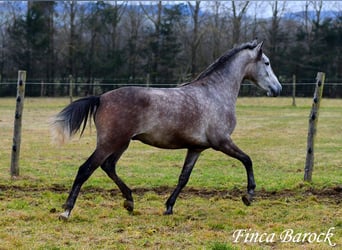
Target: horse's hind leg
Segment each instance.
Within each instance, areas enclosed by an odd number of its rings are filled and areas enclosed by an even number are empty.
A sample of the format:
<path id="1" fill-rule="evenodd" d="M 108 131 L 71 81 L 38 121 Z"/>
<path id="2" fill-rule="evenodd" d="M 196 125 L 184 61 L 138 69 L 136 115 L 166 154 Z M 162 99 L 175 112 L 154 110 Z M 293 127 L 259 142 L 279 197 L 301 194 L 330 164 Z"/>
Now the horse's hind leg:
<path id="1" fill-rule="evenodd" d="M 189 149 L 185 160 L 181 174 L 180 174 L 178 183 L 175 189 L 169 198 L 166 203 L 166 210 L 164 213 L 165 215 L 169 215 L 173 213 L 173 207 L 179 194 L 183 188 L 184 188 L 188 181 L 193 168 L 199 156 L 202 151 L 191 150 Z"/>
<path id="2" fill-rule="evenodd" d="M 133 198 L 131 189 L 117 176 L 116 171 L 116 163 L 121 155 L 122 153 L 118 154 L 113 154 L 107 158 L 105 162 L 101 165 L 101 167 L 107 174 L 116 184 L 119 188 L 123 195 L 126 200 L 124 202 L 124 208 L 130 212 L 133 212 L 134 206 Z"/>
<path id="3" fill-rule="evenodd" d="M 245 205 L 249 206 L 253 200 L 254 192 L 256 185 L 255 183 L 253 170 L 252 163 L 250 157 L 237 147 L 229 137 L 225 142 L 221 143 L 221 145 L 217 148 L 216 149 L 232 157 L 237 159 L 243 163 L 245 167 L 247 175 L 247 195 L 242 197 L 242 201 L 243 201 Z"/>
<path id="4" fill-rule="evenodd" d="M 64 203 L 63 208 L 66 210 L 61 214 L 60 214 L 59 218 L 65 220 L 69 218 L 71 211 L 72 210 L 74 206 L 80 190 L 85 181 L 86 181 L 97 168 L 100 164 L 101 160 L 102 162 L 101 153 L 100 155 L 96 149 L 95 152 L 89 157 L 85 163 L 81 165 L 79 169 L 77 174 L 70 192 L 65 204 Z"/>

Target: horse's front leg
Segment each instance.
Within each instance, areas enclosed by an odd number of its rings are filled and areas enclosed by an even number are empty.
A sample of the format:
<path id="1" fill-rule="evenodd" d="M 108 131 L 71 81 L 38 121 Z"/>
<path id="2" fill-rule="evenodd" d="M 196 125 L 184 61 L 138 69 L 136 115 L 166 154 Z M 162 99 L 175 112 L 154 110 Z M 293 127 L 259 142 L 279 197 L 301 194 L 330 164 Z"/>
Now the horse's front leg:
<path id="1" fill-rule="evenodd" d="M 248 206 L 252 203 L 254 195 L 254 191 L 256 187 L 253 170 L 252 162 L 249 156 L 246 154 L 236 146 L 233 142 L 229 136 L 222 144 L 221 142 L 219 147 L 215 148 L 216 149 L 232 157 L 237 159 L 242 162 L 245 167 L 247 175 L 247 194 L 243 196 L 242 195 L 242 200 L 245 205 Z"/>
<path id="2" fill-rule="evenodd" d="M 202 150 L 197 151 L 188 149 L 187 155 L 183 166 L 181 174 L 180 174 L 178 183 L 175 189 L 169 198 L 166 203 L 166 210 L 163 215 L 169 215 L 173 213 L 173 207 L 179 194 L 183 188 L 184 188 L 188 181 L 191 174 L 193 168 Z"/>

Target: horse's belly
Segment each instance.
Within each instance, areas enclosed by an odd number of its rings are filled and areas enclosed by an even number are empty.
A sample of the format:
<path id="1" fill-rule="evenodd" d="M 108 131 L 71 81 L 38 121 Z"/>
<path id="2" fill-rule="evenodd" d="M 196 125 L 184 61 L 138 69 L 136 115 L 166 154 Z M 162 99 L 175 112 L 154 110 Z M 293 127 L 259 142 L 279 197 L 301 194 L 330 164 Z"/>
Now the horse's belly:
<path id="1" fill-rule="evenodd" d="M 204 139 L 203 138 L 192 136 L 186 135 L 176 132 L 162 135 L 164 134 L 152 133 L 154 134 L 145 133 L 137 135 L 132 138 L 134 140 L 138 140 L 146 144 L 160 148 L 170 149 L 191 148 L 189 147 L 200 148 L 207 148 L 208 146 Z"/>

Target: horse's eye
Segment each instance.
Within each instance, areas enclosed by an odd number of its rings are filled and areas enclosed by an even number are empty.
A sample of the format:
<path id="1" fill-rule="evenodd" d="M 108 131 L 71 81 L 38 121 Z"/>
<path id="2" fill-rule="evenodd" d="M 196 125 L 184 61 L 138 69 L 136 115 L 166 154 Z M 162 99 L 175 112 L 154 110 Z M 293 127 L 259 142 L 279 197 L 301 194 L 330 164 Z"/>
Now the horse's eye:
<path id="1" fill-rule="evenodd" d="M 265 65 L 268 66 L 271 64 L 269 62 L 265 62 Z"/>

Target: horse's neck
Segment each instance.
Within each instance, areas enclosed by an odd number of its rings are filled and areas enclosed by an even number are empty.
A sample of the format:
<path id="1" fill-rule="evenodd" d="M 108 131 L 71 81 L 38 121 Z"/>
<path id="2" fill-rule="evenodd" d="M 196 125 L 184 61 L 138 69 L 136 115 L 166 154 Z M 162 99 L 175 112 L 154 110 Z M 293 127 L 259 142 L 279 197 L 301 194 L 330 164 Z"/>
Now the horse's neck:
<path id="1" fill-rule="evenodd" d="M 239 69 L 230 68 L 228 69 L 223 69 L 209 76 L 207 80 L 209 85 L 214 88 L 216 89 L 218 95 L 222 95 L 226 100 L 226 101 L 235 105 L 239 92 L 241 83 L 242 83 L 244 76 L 243 72 L 240 72 L 243 70 Z"/>
<path id="2" fill-rule="evenodd" d="M 239 94 L 240 86 L 246 74 L 246 68 L 250 60 L 250 56 L 244 52 L 240 52 L 240 55 L 236 55 L 228 64 L 224 66 L 202 79 L 197 80 L 184 85 L 190 86 L 194 86 L 207 88 L 211 89 L 209 92 L 213 93 L 222 99 L 225 99 L 224 104 L 229 105 L 227 106 L 235 107 L 235 103 Z"/>
<path id="3" fill-rule="evenodd" d="M 241 84 L 246 76 L 246 68 L 250 59 L 248 55 L 242 54 L 241 56 L 237 57 L 229 63 L 227 67 L 222 68 L 210 76 L 208 77 L 213 77 L 215 82 L 218 86 L 220 88 L 220 92 L 229 96 L 235 102 L 238 96 Z"/>

